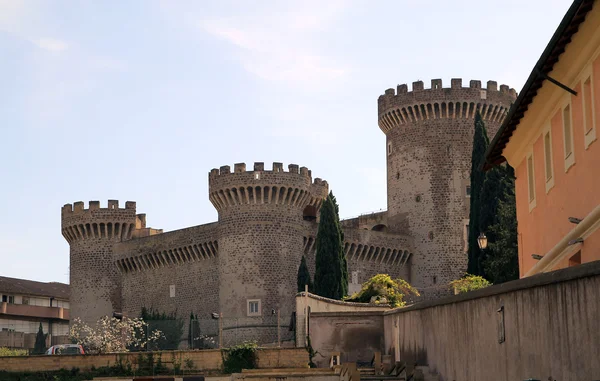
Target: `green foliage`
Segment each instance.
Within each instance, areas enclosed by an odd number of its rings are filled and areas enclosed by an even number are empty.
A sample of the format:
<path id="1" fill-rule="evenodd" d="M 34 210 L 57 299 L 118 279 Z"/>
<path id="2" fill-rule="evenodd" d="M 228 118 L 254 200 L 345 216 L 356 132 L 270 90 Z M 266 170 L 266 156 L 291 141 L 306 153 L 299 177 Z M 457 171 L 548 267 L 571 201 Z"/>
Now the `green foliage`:
<path id="1" fill-rule="evenodd" d="M 485 180 L 485 173 L 480 168 L 486 150 L 489 144 L 489 140 L 483 119 L 478 111 L 475 116 L 473 143 L 471 164 L 470 187 L 471 185 L 469 226 L 468 239 L 468 266 L 467 271 L 471 274 L 482 275 L 483 271 L 480 259 L 481 255 L 481 251 L 478 246 L 477 239 L 483 228 L 480 221 L 480 212 L 482 207 L 481 200 L 482 192 Z"/>
<path id="2" fill-rule="evenodd" d="M 309 293 L 313 291 L 313 285 L 308 267 L 306 263 L 306 259 L 303 255 L 301 261 L 298 271 L 297 278 L 297 282 L 298 292 L 303 292 L 305 289 L 305 285 L 309 285 L 308 286 Z"/>
<path id="3" fill-rule="evenodd" d="M 347 263 L 347 259 L 343 252 L 342 248 L 341 256 L 342 278 L 342 295 L 344 296 L 348 295 L 348 284 L 349 280 Z M 339 213 L 339 206 L 335 197 L 330 190 L 329 197 L 331 199 L 334 206 L 336 221 L 340 234 L 340 238 L 343 246 L 344 240 L 344 233 L 340 222 Z"/>
<path id="4" fill-rule="evenodd" d="M 449 282 L 454 288 L 456 294 L 467 292 L 487 287 L 493 285 L 483 277 L 469 274 L 466 274 L 463 278 Z"/>
<path id="5" fill-rule="evenodd" d="M 32 372 L 12 372 L 0 371 L 0 380 L 5 381 L 79 381 L 90 380 L 95 376 L 89 372 L 81 372 L 76 368 L 69 370 L 63 369 L 56 371 Z"/>
<path id="6" fill-rule="evenodd" d="M 197 314 L 195 316 L 193 312 L 190 313 L 190 319 L 188 329 L 188 347 L 191 349 L 195 349 L 200 348 L 200 326 Z"/>
<path id="7" fill-rule="evenodd" d="M 518 278 L 517 229 L 514 184 L 514 171 L 509 165 L 497 166 L 486 172 L 480 170 L 484 157 L 485 151 L 489 143 L 484 123 L 478 113 L 475 119 L 475 130 L 473 144 L 471 178 L 470 220 L 468 246 L 468 274 L 483 276 L 494 283 L 499 283 Z M 488 248 L 484 250 L 479 249 L 477 239 L 481 232 L 486 234 L 488 241 Z"/>
<path id="8" fill-rule="evenodd" d="M 350 302 L 369 303 L 374 299 L 376 303 L 382 303 L 391 305 L 393 307 L 401 307 L 405 305 L 404 297 L 409 294 L 420 295 L 417 289 L 412 286 L 407 282 L 401 279 L 394 280 L 387 274 L 377 274 L 363 284 L 361 290 L 345 300 Z"/>
<path id="9" fill-rule="evenodd" d="M 310 368 L 317 368 L 317 366 L 314 362 L 314 359 L 318 353 L 320 356 L 320 352 L 314 350 L 311 344 L 310 336 L 307 336 L 306 339 L 306 347 L 305 347 L 308 353 L 309 360 L 308 364 Z"/>
<path id="10" fill-rule="evenodd" d="M 314 279 L 314 292 L 318 295 L 338 300 L 345 296 L 344 293 L 347 288 L 347 274 L 346 277 L 346 284 L 344 287 L 344 270 L 343 268 L 346 263 L 343 253 L 342 236 L 341 230 L 336 212 L 336 207 L 330 194 L 323 202 L 320 213 L 320 222 L 318 228 L 316 243 L 316 267 Z"/>
<path id="11" fill-rule="evenodd" d="M 0 357 L 7 356 L 25 356 L 29 355 L 28 351 L 25 349 L 12 349 L 4 347 L 0 347 Z"/>
<path id="12" fill-rule="evenodd" d="M 494 236 L 494 242 L 490 242 L 488 248 L 489 254 L 484 263 L 484 268 L 487 276 L 494 285 L 519 278 L 518 255 L 518 245 L 515 197 L 514 192 L 512 195 L 506 195 L 507 201 L 503 200 L 499 201 L 495 223 L 489 229 Z"/>
<path id="13" fill-rule="evenodd" d="M 36 335 L 34 347 L 32 354 L 44 354 L 47 348 L 46 345 L 46 334 L 43 333 L 43 330 L 42 323 L 40 322 L 38 331 Z"/>
<path id="14" fill-rule="evenodd" d="M 152 308 L 148 309 L 143 306 L 140 317 L 148 323 L 147 330 L 150 332 L 157 330 L 161 331 L 164 336 L 155 342 L 152 349 L 157 350 L 174 350 L 178 349 L 183 334 L 185 321 L 177 316 L 176 311 L 170 313 L 160 312 Z"/>
<path id="15" fill-rule="evenodd" d="M 258 346 L 256 342 L 247 342 L 222 350 L 223 366 L 223 372 L 227 374 L 240 373 L 242 369 L 255 369 L 257 366 L 257 350 Z"/>

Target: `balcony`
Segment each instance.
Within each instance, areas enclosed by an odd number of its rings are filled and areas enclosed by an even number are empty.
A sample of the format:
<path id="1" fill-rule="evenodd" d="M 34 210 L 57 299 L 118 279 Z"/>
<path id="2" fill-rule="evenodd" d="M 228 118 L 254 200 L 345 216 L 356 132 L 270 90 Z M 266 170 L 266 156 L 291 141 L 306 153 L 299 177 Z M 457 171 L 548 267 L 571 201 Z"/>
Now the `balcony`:
<path id="1" fill-rule="evenodd" d="M 10 304 L 6 302 L 0 302 L 0 315 L 8 315 L 24 317 L 29 317 L 64 320 L 69 321 L 69 310 L 62 307 L 48 307 L 19 304 Z"/>

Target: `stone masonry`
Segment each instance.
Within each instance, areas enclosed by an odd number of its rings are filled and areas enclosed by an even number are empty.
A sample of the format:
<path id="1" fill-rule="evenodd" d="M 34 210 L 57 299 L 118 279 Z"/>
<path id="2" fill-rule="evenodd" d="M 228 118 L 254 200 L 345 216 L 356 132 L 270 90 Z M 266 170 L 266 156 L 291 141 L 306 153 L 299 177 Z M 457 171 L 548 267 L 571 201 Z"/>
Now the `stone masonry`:
<path id="1" fill-rule="evenodd" d="M 209 199 L 218 212 L 218 222 L 167 232 L 146 227 L 146 214 L 136 214 L 136 202 L 127 202 L 124 209 L 110 199 L 107 208 L 100 208 L 99 201 L 91 201 L 87 210 L 81 201 L 62 207 L 62 233 L 70 245 L 71 303 L 73 316 L 92 323 L 102 316 L 118 312 L 138 317 L 142 307 L 153 307 L 162 312 L 176 312 L 185 319 L 193 312 L 206 319 L 213 311 L 223 314 L 225 344 L 251 339 L 266 343 L 277 341 L 277 326 L 271 311 L 280 311 L 281 339 L 286 340 L 294 337 L 287 329 L 293 313 L 297 271 L 302 254 L 306 256 L 310 271 L 314 274 L 315 248 L 319 208 L 329 189 L 326 181 L 314 177 L 308 168 L 292 164 L 285 171 L 282 163 L 274 163 L 269 171 L 262 163 L 255 163 L 251 171 L 243 163 L 211 170 L 209 174 Z M 440 286 L 460 276 L 466 271 L 465 227 L 468 222 L 468 187 L 474 114 L 480 110 L 491 135 L 496 132 L 516 94 L 513 90 L 490 81 L 483 90 L 479 81 L 471 81 L 469 88 L 463 88 L 460 80 L 453 79 L 450 90 L 442 88 L 441 80 L 433 80 L 431 89 L 424 90 L 422 82 L 414 82 L 412 93 L 403 85 L 387 90 L 379 99 L 379 126 L 386 135 L 388 210 L 342 221 L 345 254 L 348 260 L 351 289 L 357 290 L 363 282 L 380 272 L 408 280 L 428 296 L 436 296 L 445 290 Z M 202 327 L 203 333 L 217 327 L 213 327 Z"/>
<path id="2" fill-rule="evenodd" d="M 480 112 L 486 124 L 488 136 L 494 137 L 516 96 L 516 91 L 503 84 L 498 91 L 496 82 L 488 80 L 486 88 L 482 88 L 480 81 L 472 80 L 468 87 L 462 87 L 462 79 L 451 79 L 451 88 L 443 88 L 441 79 L 433 79 L 430 89 L 425 89 L 422 81 L 414 82 L 410 93 L 406 85 L 399 85 L 396 91 L 389 89 L 378 100 L 379 126 L 386 135 L 388 228 L 390 232 L 402 233 L 413 237 L 415 244 L 415 256 L 411 270 L 411 281 L 426 295 L 435 295 L 445 291 L 441 286 L 464 275 L 467 263 L 466 244 L 469 219 L 469 203 L 471 156 L 475 113 Z"/>

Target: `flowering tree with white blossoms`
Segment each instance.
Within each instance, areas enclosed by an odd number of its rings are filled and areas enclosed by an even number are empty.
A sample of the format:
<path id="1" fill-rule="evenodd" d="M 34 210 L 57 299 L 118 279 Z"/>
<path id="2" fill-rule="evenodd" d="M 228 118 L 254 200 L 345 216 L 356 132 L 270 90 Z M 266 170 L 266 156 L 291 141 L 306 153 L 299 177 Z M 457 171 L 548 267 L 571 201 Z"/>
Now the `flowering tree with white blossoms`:
<path id="1" fill-rule="evenodd" d="M 75 318 L 71 327 L 69 335 L 71 339 L 75 340 L 77 344 L 84 346 L 89 353 L 96 353 L 127 352 L 131 349 L 139 349 L 144 348 L 148 344 L 156 341 L 163 336 L 162 332 L 158 330 L 147 332 L 148 323 L 139 318 L 131 318 L 123 317 L 121 320 L 105 316 L 98 320 L 95 327 L 91 327 L 84 323 L 79 318 Z"/>

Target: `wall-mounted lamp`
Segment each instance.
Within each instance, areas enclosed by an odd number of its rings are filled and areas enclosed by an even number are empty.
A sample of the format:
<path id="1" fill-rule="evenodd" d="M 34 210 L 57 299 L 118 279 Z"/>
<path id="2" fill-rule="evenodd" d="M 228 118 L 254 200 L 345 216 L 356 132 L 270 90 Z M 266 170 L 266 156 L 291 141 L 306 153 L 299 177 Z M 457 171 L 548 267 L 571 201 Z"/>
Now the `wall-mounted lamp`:
<path id="1" fill-rule="evenodd" d="M 531 254 L 531 257 L 536 260 L 540 260 L 544 257 L 542 255 L 536 254 Z"/>
<path id="2" fill-rule="evenodd" d="M 578 224 L 583 220 L 578 218 L 572 217 L 568 217 L 569 222 L 574 224 Z"/>
<path id="3" fill-rule="evenodd" d="M 568 245 L 571 245 L 579 243 L 583 243 L 584 241 L 584 239 L 582 238 L 579 238 L 572 240 L 568 242 Z"/>
<path id="4" fill-rule="evenodd" d="M 212 313 L 211 314 L 211 318 L 217 320 L 218 320 L 220 316 L 219 317 L 219 313 L 214 312 Z"/>
<path id="5" fill-rule="evenodd" d="M 479 248 L 482 250 L 486 249 L 488 245 L 488 240 L 485 234 L 483 232 L 478 236 L 477 240 Z"/>

